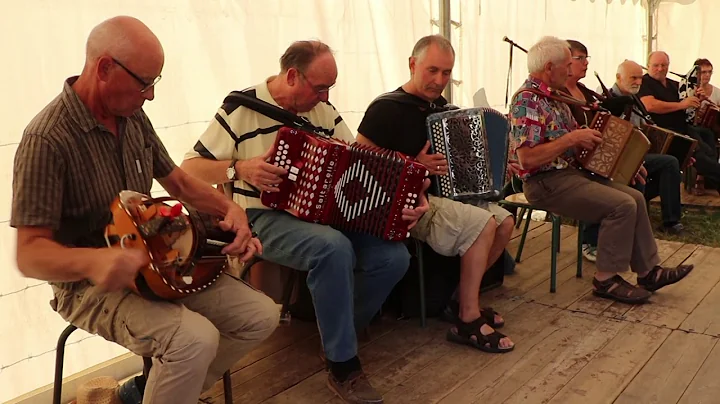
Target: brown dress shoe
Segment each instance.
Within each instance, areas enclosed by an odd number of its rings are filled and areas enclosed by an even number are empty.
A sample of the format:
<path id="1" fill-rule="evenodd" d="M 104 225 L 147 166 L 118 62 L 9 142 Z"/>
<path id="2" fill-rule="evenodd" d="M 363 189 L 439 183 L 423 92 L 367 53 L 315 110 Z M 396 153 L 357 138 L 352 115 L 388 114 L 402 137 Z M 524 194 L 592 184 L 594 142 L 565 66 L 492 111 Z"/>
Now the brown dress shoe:
<path id="1" fill-rule="evenodd" d="M 332 372 L 328 372 L 328 379 L 327 383 L 330 389 L 338 395 L 344 402 L 352 404 L 381 404 L 384 402 L 382 397 L 371 385 L 363 371 L 358 371 L 351 374 L 346 381 L 340 382 L 333 376 Z"/>

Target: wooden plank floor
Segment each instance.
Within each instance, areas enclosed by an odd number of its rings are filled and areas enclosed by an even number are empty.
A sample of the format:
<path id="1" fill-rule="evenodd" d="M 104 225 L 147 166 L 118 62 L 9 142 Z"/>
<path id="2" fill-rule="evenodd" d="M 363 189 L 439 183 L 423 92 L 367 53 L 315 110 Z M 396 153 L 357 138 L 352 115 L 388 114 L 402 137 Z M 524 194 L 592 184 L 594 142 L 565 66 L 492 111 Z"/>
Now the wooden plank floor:
<path id="1" fill-rule="evenodd" d="M 505 277 L 505 285 L 482 296 L 482 304 L 491 305 L 503 314 L 507 324 L 502 330 L 516 342 L 516 350 L 505 355 L 492 355 L 447 342 L 444 335 L 449 325 L 432 319 L 426 328 L 420 328 L 418 319 L 400 321 L 384 318 L 372 328 L 370 339 L 360 343 L 360 357 L 373 385 L 384 394 L 386 403 L 582 403 L 720 403 L 720 347 L 717 343 L 720 332 L 720 274 L 715 263 L 720 257 L 720 249 L 658 240 L 660 255 L 665 264 L 694 263 L 696 268 L 685 280 L 655 293 L 649 304 L 634 307 L 594 297 L 590 292 L 594 264 L 583 261 L 583 278 L 576 278 L 576 228 L 563 226 L 561 249 L 558 259 L 558 293 L 549 294 L 550 225 L 532 222 L 521 262 L 514 275 Z M 319 357 L 320 343 L 315 324 L 294 321 L 288 326 L 281 326 L 270 338 L 232 369 L 234 403 L 341 403 L 326 386 L 326 376 Z M 202 402 L 223 403 L 222 384 L 218 383 L 203 396 Z M 511 253 L 516 251 L 519 238 L 517 233 L 510 246 Z M 634 282 L 633 275 L 627 272 L 626 277 Z"/>

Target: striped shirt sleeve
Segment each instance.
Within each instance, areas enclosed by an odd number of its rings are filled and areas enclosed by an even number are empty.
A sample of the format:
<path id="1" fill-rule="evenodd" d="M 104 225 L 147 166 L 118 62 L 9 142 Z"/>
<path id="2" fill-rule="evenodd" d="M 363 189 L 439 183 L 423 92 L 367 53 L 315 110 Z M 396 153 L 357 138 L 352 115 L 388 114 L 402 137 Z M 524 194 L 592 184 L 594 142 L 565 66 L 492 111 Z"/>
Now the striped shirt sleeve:
<path id="1" fill-rule="evenodd" d="M 10 226 L 14 227 L 31 226 L 47 227 L 57 230 L 61 224 L 64 183 L 64 178 L 66 167 L 65 161 L 56 146 L 41 136 L 26 133 L 23 137 L 16 152 L 14 161 L 12 190 L 13 194 Z"/>
<path id="2" fill-rule="evenodd" d="M 234 132 L 230 125 L 230 117 L 224 112 L 223 108 L 219 108 L 214 118 L 191 150 L 184 155 L 184 160 L 201 157 L 219 161 L 232 159 L 236 143 L 237 136 Z"/>
<path id="3" fill-rule="evenodd" d="M 355 142 L 355 137 L 345 122 L 342 117 L 332 104 L 328 103 L 327 104 L 329 107 L 328 116 L 333 120 L 326 126 L 332 128 L 333 136 L 334 137 L 347 142 L 351 144 Z"/>

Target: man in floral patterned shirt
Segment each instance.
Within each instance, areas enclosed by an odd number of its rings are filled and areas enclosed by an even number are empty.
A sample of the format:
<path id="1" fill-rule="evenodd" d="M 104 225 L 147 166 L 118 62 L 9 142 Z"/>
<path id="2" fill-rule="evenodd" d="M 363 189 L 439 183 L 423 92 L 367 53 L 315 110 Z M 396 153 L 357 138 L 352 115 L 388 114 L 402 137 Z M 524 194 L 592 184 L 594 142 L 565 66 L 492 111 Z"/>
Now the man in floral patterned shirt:
<path id="1" fill-rule="evenodd" d="M 549 97 L 558 96 L 555 89 L 564 87 L 572 60 L 568 42 L 552 37 L 544 37 L 528 51 L 528 68 L 530 75 L 513 98 L 510 113 L 512 126 L 511 139 L 512 153 L 517 156 L 520 166 L 519 176 L 524 182 L 524 193 L 529 202 L 538 208 L 564 216 L 590 223 L 600 223 L 596 273 L 593 280 L 594 295 L 628 303 L 645 303 L 652 292 L 682 279 L 693 269 L 693 265 L 680 265 L 672 270 L 659 265 L 660 261 L 643 195 L 636 190 L 592 174 L 581 169 L 574 159 L 577 148 L 591 149 L 603 141 L 599 131 L 578 127 L 567 104 Z M 628 267 L 638 275 L 638 286 L 628 283 L 617 273 L 626 271 Z"/>

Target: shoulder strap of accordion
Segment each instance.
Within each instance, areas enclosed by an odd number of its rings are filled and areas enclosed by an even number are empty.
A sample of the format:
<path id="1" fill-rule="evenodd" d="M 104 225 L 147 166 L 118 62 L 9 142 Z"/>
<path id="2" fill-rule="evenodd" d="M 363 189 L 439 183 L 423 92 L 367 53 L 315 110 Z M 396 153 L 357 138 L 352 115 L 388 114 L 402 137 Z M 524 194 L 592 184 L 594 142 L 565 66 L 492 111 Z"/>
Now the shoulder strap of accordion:
<path id="1" fill-rule="evenodd" d="M 434 103 L 430 103 L 410 94 L 396 91 L 384 93 L 374 99 L 367 108 L 371 106 L 376 102 L 384 100 L 396 102 L 402 104 L 414 106 L 436 112 L 444 111 L 454 109 L 459 109 L 458 107 L 448 103 L 442 105 L 438 105 Z"/>
<path id="2" fill-rule="evenodd" d="M 550 94 L 543 92 L 538 89 L 532 88 L 522 88 L 515 93 L 511 99 L 513 99 L 519 94 L 523 92 L 529 92 L 545 98 L 565 103 L 570 105 L 574 105 L 586 107 L 589 107 L 589 105 L 574 98 L 567 96 L 561 94 L 557 92 Z"/>
<path id="3" fill-rule="evenodd" d="M 232 91 L 223 101 L 224 104 L 230 104 L 241 105 L 277 121 L 285 125 L 308 131 L 326 136 L 322 130 L 315 126 L 305 117 L 299 116 L 279 107 L 257 98 L 247 95 L 240 91 Z"/>

